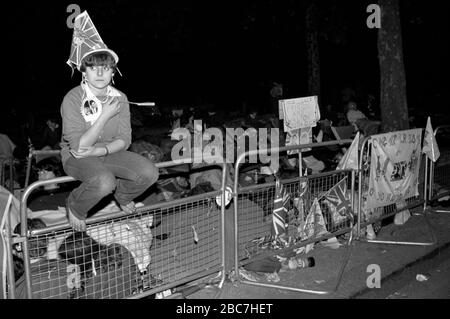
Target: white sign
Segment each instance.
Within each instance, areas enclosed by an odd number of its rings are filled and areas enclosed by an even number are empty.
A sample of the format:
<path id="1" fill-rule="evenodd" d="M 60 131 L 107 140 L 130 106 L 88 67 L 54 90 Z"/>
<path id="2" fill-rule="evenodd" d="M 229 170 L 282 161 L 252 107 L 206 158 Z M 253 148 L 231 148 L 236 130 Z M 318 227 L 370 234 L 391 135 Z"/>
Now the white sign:
<path id="1" fill-rule="evenodd" d="M 280 100 L 279 103 L 279 109 L 280 119 L 284 119 L 284 131 L 287 132 L 303 128 L 311 127 L 315 127 L 317 122 L 320 118 L 320 113 L 318 104 L 318 100 L 317 96 L 312 96 L 308 97 Z"/>

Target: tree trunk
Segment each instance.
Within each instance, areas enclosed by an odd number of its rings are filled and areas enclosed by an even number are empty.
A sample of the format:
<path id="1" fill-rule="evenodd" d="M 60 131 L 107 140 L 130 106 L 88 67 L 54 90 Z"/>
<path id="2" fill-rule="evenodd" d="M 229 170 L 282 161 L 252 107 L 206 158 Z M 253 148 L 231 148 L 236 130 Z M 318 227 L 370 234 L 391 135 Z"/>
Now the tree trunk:
<path id="1" fill-rule="evenodd" d="M 316 95 L 320 97 L 321 86 L 320 69 L 319 43 L 318 34 L 318 9 L 316 3 L 312 3 L 307 6 L 306 12 L 306 43 L 308 63 L 308 91 L 309 95 Z"/>
<path id="2" fill-rule="evenodd" d="M 383 132 L 402 130 L 409 128 L 409 122 L 407 102 L 405 73 L 403 60 L 402 37 L 400 17 L 398 0 L 379 0 L 381 11 L 381 27 L 378 31 L 378 53 L 380 69 L 380 103 L 382 126 Z"/>

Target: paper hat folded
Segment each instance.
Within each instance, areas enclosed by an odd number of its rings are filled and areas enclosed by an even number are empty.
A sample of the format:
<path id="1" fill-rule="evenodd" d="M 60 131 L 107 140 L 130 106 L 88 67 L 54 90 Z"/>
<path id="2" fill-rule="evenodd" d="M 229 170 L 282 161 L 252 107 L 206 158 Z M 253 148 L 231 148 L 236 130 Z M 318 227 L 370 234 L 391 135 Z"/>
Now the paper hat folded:
<path id="1" fill-rule="evenodd" d="M 107 48 L 100 36 L 86 10 L 75 18 L 74 29 L 70 56 L 67 63 L 72 69 L 75 67 L 80 71 L 81 61 L 88 55 L 97 52 L 107 52 L 111 54 L 115 60 L 116 64 L 119 60 L 118 55 L 113 51 Z"/>

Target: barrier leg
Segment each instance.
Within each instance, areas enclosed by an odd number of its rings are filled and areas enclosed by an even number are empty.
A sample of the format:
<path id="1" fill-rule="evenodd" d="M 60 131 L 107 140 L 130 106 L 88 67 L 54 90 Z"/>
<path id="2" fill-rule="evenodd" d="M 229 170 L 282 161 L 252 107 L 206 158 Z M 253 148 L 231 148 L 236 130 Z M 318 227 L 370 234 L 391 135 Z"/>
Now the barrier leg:
<path id="1" fill-rule="evenodd" d="M 424 212 L 423 216 L 430 231 L 430 235 L 433 239 L 429 242 L 417 242 L 397 241 L 393 241 L 373 240 L 366 240 L 368 239 L 362 240 L 362 241 L 370 243 L 381 244 L 405 245 L 416 246 L 431 246 L 436 244 L 437 243 L 437 239 L 435 235 L 431 225 L 425 213 Z"/>
<path id="2" fill-rule="evenodd" d="M 423 216 L 425 220 L 428 230 L 429 228 L 429 233 L 432 239 L 431 241 L 427 242 L 419 242 L 397 241 L 374 240 L 363 239 L 357 238 L 361 241 L 377 244 L 384 244 L 403 245 L 424 246 L 431 246 L 436 244 L 437 243 L 437 239 L 434 232 L 432 227 L 427 217 L 428 212 L 426 211 L 425 211 L 420 214 L 415 215 L 418 216 Z M 408 205 L 396 213 L 400 212 L 407 209 L 411 208 L 413 208 Z M 361 200 L 361 196 L 359 195 L 360 196 L 359 200 Z M 391 213 L 389 216 L 392 215 Z"/>
<path id="3" fill-rule="evenodd" d="M 221 253 L 222 263 L 221 267 L 222 269 L 220 278 L 221 278 L 219 283 L 217 286 L 217 290 L 218 290 L 214 296 L 214 299 L 219 299 L 223 291 L 223 285 L 226 279 L 226 258 L 225 251 L 226 247 L 225 236 L 225 220 L 226 188 L 227 165 L 228 164 L 224 163 L 222 169 L 222 185 L 221 208 L 221 231 L 222 235 L 221 248 Z"/>
<path id="4" fill-rule="evenodd" d="M 427 188 L 428 170 L 428 159 L 429 158 L 425 157 L 425 170 L 424 187 L 424 192 L 423 190 L 424 195 L 424 199 L 423 214 L 426 211 L 427 207 L 427 197 L 428 199 L 427 192 Z M 431 178 L 431 175 L 430 176 Z"/>

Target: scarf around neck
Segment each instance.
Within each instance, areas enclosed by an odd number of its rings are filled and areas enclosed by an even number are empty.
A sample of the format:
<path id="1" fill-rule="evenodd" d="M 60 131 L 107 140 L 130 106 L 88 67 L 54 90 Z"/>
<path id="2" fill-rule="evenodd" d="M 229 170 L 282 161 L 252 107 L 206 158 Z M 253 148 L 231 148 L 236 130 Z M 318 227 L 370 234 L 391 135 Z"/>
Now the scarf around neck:
<path id="1" fill-rule="evenodd" d="M 117 90 L 110 85 L 107 86 L 106 95 L 104 100 L 102 101 L 93 93 L 86 81 L 81 81 L 81 87 L 83 90 L 83 95 L 82 102 L 80 106 L 80 112 L 86 122 L 90 122 L 91 125 L 93 125 L 100 115 L 102 111 L 102 103 L 108 103 L 112 98 L 121 96 L 118 90 Z"/>

